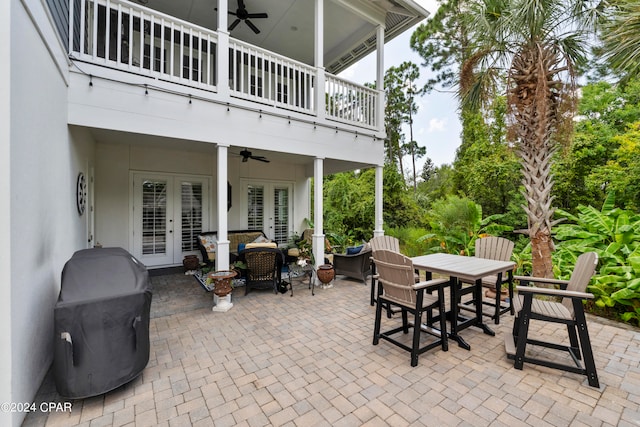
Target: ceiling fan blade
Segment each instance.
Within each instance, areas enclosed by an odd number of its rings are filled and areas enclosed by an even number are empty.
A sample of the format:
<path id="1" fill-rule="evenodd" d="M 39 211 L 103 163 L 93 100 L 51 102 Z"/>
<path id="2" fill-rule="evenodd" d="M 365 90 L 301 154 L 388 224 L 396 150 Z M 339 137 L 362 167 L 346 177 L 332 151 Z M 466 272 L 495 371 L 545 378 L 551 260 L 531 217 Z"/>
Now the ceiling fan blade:
<path id="1" fill-rule="evenodd" d="M 246 19 L 245 22 L 253 31 L 255 34 L 259 34 L 260 32 L 260 31 L 250 20 Z"/>
<path id="2" fill-rule="evenodd" d="M 243 0 L 238 0 L 237 2 L 239 10 L 240 9 L 245 9 L 245 5 Z"/>
<path id="3" fill-rule="evenodd" d="M 241 20 L 238 18 L 229 26 L 228 31 L 232 31 L 240 22 Z"/>
<path id="4" fill-rule="evenodd" d="M 255 160 L 263 162 L 268 163 L 271 161 L 262 156 L 252 156 L 251 158 Z"/>
<path id="5" fill-rule="evenodd" d="M 268 18 L 268 14 L 266 13 L 250 13 L 252 14 L 247 14 L 247 18 Z"/>

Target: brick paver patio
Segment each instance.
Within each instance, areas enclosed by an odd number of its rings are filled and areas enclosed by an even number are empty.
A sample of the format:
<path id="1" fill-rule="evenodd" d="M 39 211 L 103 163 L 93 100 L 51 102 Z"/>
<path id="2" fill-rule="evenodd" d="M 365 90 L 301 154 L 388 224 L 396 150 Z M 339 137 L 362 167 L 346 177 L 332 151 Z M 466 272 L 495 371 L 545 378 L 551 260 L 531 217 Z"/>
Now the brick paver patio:
<path id="1" fill-rule="evenodd" d="M 383 341 L 375 348 L 372 344 L 374 309 L 369 304 L 369 288 L 353 280 L 337 280 L 333 289 L 317 289 L 314 297 L 304 284 L 296 285 L 293 296 L 256 291 L 244 296 L 244 288 L 234 291 L 234 306 L 228 313 L 211 312 L 211 296 L 198 286 L 193 277 L 178 274 L 154 277 L 149 363 L 139 378 L 105 395 L 72 402 L 72 412 L 32 413 L 25 419 L 24 426 L 158 426 L 405 426 L 486 426 L 640 426 L 640 330 L 589 317 L 589 324 L 601 389 L 590 388 L 584 376 L 528 365 L 518 372 L 506 357 L 503 340 L 513 323 L 507 315 L 499 326 L 491 324 L 497 336 L 484 335 L 477 327 L 461 332 L 472 348 L 468 352 L 451 342 L 448 353 L 436 348 L 420 356 L 418 367 L 410 368 L 409 354 Z M 49 374 L 38 393 L 37 402 L 62 401 Z M 563 336 L 561 327 L 546 326 L 543 332 L 536 325 L 531 330 Z"/>

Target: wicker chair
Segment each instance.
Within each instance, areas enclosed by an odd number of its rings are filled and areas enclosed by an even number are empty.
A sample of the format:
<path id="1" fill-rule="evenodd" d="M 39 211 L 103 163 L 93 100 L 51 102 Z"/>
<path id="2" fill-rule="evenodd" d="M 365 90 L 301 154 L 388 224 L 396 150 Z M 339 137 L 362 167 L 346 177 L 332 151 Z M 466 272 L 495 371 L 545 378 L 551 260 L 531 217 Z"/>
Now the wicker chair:
<path id="1" fill-rule="evenodd" d="M 586 293 L 586 288 L 595 271 L 598 260 L 597 254 L 589 252 L 579 256 L 570 280 L 551 279 L 519 276 L 514 277 L 523 284 L 529 282 L 551 284 L 553 288 L 517 286 L 518 297 L 514 301 L 516 316 L 511 337 L 508 333 L 505 337 L 505 342 L 508 358 L 513 359 L 515 368 L 522 370 L 524 362 L 580 374 L 586 375 L 590 386 L 598 388 L 599 384 L 582 301 L 593 298 L 594 294 Z M 529 338 L 529 326 L 532 320 L 565 324 L 568 332 L 569 345 Z M 562 363 L 549 359 L 550 352 L 538 352 L 544 358 L 534 357 L 526 353 L 527 345 L 539 346 L 549 349 L 567 352 L 575 364 Z M 549 300 L 550 297 L 561 298 L 561 302 Z M 543 299 L 533 298 L 537 295 Z"/>
<path id="2" fill-rule="evenodd" d="M 270 248 L 262 247 L 260 248 L 254 248 L 246 249 L 240 253 L 240 257 L 246 262 L 247 271 L 245 295 L 253 288 L 266 289 L 273 289 L 276 294 L 278 291 L 278 286 L 281 280 L 281 271 L 284 260 L 284 256 L 281 250 L 277 248 Z"/>
<path id="3" fill-rule="evenodd" d="M 362 281 L 365 286 L 366 284 L 366 278 L 371 272 L 371 264 L 370 260 L 371 254 L 371 249 L 365 248 L 356 254 L 333 254 L 333 264 L 336 275 L 340 274 L 349 277 L 356 278 Z"/>

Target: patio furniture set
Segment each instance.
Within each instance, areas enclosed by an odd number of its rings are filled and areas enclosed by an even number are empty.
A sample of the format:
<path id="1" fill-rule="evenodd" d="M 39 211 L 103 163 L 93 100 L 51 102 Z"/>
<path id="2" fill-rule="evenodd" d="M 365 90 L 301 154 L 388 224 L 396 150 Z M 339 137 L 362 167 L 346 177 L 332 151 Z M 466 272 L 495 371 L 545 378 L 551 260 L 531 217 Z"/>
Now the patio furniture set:
<path id="1" fill-rule="evenodd" d="M 597 254 L 586 253 L 578 257 L 571 280 L 546 279 L 512 275 L 515 263 L 509 260 L 514 245 L 506 239 L 494 237 L 478 239 L 476 256 L 472 257 L 440 253 L 410 258 L 400 254 L 398 242 L 386 236 L 380 242 L 372 241 L 373 274 L 371 284 L 371 304 L 376 305 L 373 344 L 377 345 L 381 339 L 389 342 L 410 353 L 411 366 L 416 366 L 420 354 L 437 347 L 448 352 L 448 340 L 453 339 L 460 347 L 470 350 L 470 346 L 459 333 L 472 325 L 491 337 L 496 334 L 483 320 L 483 316 L 491 317 L 498 325 L 500 316 L 508 312 L 516 315 L 512 333 L 505 336 L 506 356 L 514 361 L 514 368 L 522 370 L 524 362 L 585 375 L 590 386 L 598 388 L 599 384 L 582 301 L 594 297 L 585 291 L 597 265 Z M 545 341 L 543 337 L 529 337 L 529 325 L 532 320 L 566 324 L 569 344 Z M 566 352 L 570 357 L 571 363 L 529 354 L 533 346 Z M 401 325 L 381 332 L 383 309 L 390 318 L 393 312 L 400 312 Z M 483 287 L 493 288 L 497 293 L 491 302 L 483 298 Z M 445 310 L 444 287 L 449 287 L 450 306 Z M 503 283 L 507 286 L 509 298 L 502 301 L 500 296 Z M 528 282 L 550 284 L 552 288 L 525 286 Z M 410 340 L 399 337 L 399 333 L 408 334 L 411 327 L 413 332 Z M 432 336 L 431 340 L 421 340 L 422 331 Z M 514 295 L 514 278 L 521 282 L 515 289 L 518 294 Z M 424 271 L 426 280 L 420 281 L 419 271 Z M 462 316 L 463 311 L 472 311 L 471 317 Z M 462 297 L 470 294 L 473 298 L 463 302 Z M 534 295 L 544 295 L 546 299 L 533 298 Z M 490 306 L 492 311 L 485 311 L 486 306 Z M 559 301 L 548 299 L 555 296 Z"/>
<path id="2" fill-rule="evenodd" d="M 341 255 L 333 254 L 333 273 L 362 279 L 366 284 L 366 277 L 371 274 L 371 305 L 376 305 L 373 344 L 377 345 L 381 338 L 411 353 L 411 366 L 417 366 L 418 355 L 438 346 L 448 352 L 448 339 L 456 341 L 460 347 L 470 351 L 470 346 L 460 334 L 465 328 L 476 327 L 492 337 L 495 332 L 482 320 L 485 315 L 499 324 L 501 315 L 508 313 L 516 316 L 512 333 L 506 337 L 506 352 L 516 369 L 522 369 L 525 362 L 586 375 L 590 386 L 598 387 L 598 380 L 586 323 L 582 300 L 594 297 L 586 292 L 586 287 L 595 270 L 597 256 L 590 252 L 579 257 L 571 281 L 525 277 L 515 277 L 521 284 L 515 288 L 519 295 L 514 294 L 514 262 L 510 260 L 514 245 L 507 238 L 487 237 L 476 240 L 476 253 L 473 257 L 439 253 L 409 258 L 401 254 L 398 240 L 389 236 L 373 237 L 368 245 L 354 253 Z M 293 294 L 293 281 L 297 276 L 307 280 L 313 296 L 316 272 L 310 264 L 300 268 L 273 244 L 269 247 L 250 247 L 251 243 L 245 243 L 234 257 L 246 263 L 246 282 L 245 295 L 253 288 L 266 288 Z M 529 324 L 532 319 L 566 324 L 570 344 L 552 343 L 528 337 Z M 527 346 L 539 346 L 567 352 L 573 361 L 571 365 L 527 355 Z M 402 324 L 381 332 L 383 308 L 388 318 L 400 312 Z M 413 331 L 410 345 L 395 336 L 399 333 L 408 334 L 410 327 Z M 528 282 L 550 284 L 554 289 L 523 286 Z M 538 300 L 533 295 L 555 296 L 560 302 Z M 435 337 L 430 342 L 421 344 L 422 331 Z M 444 287 L 449 287 L 449 305 L 445 310 Z M 491 299 L 483 298 L 484 288 L 490 289 Z M 426 280 L 420 281 L 420 271 L 424 271 Z M 503 284 L 508 296 L 503 299 Z"/>

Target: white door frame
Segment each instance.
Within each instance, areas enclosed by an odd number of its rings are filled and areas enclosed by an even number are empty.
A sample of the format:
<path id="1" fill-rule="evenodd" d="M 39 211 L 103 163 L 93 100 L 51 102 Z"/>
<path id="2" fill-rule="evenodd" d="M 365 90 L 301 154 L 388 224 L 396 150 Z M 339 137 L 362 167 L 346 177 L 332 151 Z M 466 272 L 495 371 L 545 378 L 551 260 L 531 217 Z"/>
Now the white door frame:
<path id="1" fill-rule="evenodd" d="M 130 252 L 148 266 L 159 266 L 180 265 L 185 254 L 196 254 L 198 250 L 182 251 L 182 224 L 180 223 L 182 203 L 181 196 L 181 181 L 192 181 L 201 182 L 203 186 L 202 201 L 202 231 L 209 230 L 211 191 L 211 176 L 138 171 L 130 171 L 130 215 L 129 220 Z M 142 255 L 142 218 L 140 213 L 142 206 L 140 182 L 146 179 L 152 179 L 166 181 L 167 185 L 166 192 L 166 234 L 166 250 L 165 254 Z"/>
<path id="2" fill-rule="evenodd" d="M 288 224 L 287 239 L 293 231 L 294 197 L 294 183 L 290 181 L 276 180 L 263 180 L 242 178 L 240 181 L 240 204 L 242 227 L 248 229 L 248 202 L 247 197 L 249 185 L 264 186 L 263 204 L 264 202 L 263 219 L 263 231 L 268 238 L 274 238 L 274 228 L 275 222 L 273 212 L 274 208 L 273 203 L 274 188 L 285 188 L 289 191 L 288 198 Z M 288 242 L 277 242 L 284 245 Z"/>

